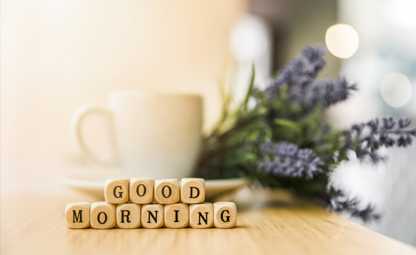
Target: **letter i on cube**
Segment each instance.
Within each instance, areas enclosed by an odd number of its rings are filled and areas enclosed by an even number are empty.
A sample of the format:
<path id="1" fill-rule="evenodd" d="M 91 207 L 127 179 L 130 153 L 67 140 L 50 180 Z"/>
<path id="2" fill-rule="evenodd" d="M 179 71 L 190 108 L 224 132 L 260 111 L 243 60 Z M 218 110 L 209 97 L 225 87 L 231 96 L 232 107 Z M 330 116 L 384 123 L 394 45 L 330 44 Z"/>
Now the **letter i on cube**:
<path id="1" fill-rule="evenodd" d="M 65 209 L 65 216 L 68 228 L 80 229 L 84 228 L 107 229 L 116 227 L 121 228 L 160 228 L 164 226 L 168 228 L 184 228 L 188 227 L 200 229 L 213 227 L 220 228 L 232 228 L 236 226 L 237 210 L 235 203 L 227 202 L 205 203 L 205 183 L 204 179 L 198 178 L 184 178 L 180 182 L 176 179 L 167 179 L 157 180 L 138 178 L 129 179 L 114 179 L 106 181 L 104 192 L 105 201 L 89 203 L 85 202 L 68 204 Z"/>

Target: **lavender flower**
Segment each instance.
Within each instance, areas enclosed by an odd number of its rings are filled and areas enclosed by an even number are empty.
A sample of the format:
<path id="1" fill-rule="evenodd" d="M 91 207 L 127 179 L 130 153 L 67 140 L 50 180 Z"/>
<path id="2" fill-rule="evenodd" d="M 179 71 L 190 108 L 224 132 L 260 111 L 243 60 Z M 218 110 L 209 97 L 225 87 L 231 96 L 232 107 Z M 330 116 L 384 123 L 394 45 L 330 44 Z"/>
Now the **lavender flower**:
<path id="1" fill-rule="evenodd" d="M 356 84 L 351 84 L 344 78 L 340 78 L 335 80 L 322 80 L 316 81 L 312 84 L 311 89 L 304 94 L 297 98 L 297 101 L 300 101 L 306 108 L 316 106 L 314 105 L 320 104 L 323 106 L 327 107 L 329 106 L 345 100 L 350 96 L 352 91 L 357 90 Z"/>
<path id="2" fill-rule="evenodd" d="M 359 198 L 355 197 L 349 197 L 341 190 L 330 186 L 328 189 L 328 193 L 330 197 L 328 202 L 330 210 L 337 212 L 344 212 L 348 213 L 353 217 L 359 218 L 365 222 L 374 221 L 380 219 L 380 214 L 376 212 L 374 205 L 370 204 L 365 205 L 364 207 L 360 206 Z"/>
<path id="3" fill-rule="evenodd" d="M 306 47 L 300 55 L 288 64 L 265 90 L 252 87 L 256 75 L 253 69 L 248 91 L 242 105 L 242 111 L 238 111 L 234 114 L 224 115 L 214 132 L 204 139 L 204 145 L 197 167 L 197 175 L 207 178 L 222 178 L 247 176 L 266 186 L 273 187 L 286 188 L 298 195 L 310 198 L 323 198 L 335 212 L 346 212 L 365 221 L 370 221 L 380 218 L 372 204 L 364 205 L 355 197 L 349 197 L 339 190 L 329 187 L 331 172 L 343 161 L 348 159 L 348 152 L 352 149 L 360 160 L 369 158 L 375 163 L 385 158 L 379 153 L 381 147 L 404 147 L 410 145 L 416 137 L 416 129 L 410 128 L 410 119 L 395 120 L 391 118 L 378 119 L 352 126 L 349 130 L 341 131 L 331 128 L 325 117 L 325 108 L 347 99 L 357 87 L 343 78 L 332 80 L 317 80 L 318 74 L 325 65 L 324 52 L 321 48 Z M 232 112 L 227 103 L 223 112 Z M 252 106 L 246 107 L 249 101 L 255 102 Z M 296 141 L 296 145 L 282 141 Z"/>
<path id="4" fill-rule="evenodd" d="M 296 102 L 303 106 L 305 108 L 311 108 L 319 104 L 326 107 L 347 99 L 353 90 L 356 90 L 356 86 L 350 83 L 344 78 L 333 80 L 321 80 L 315 81 L 318 74 L 325 65 L 324 55 L 325 51 L 320 48 L 307 47 L 302 51 L 301 55 L 292 61 L 281 71 L 276 80 L 275 80 L 266 88 L 265 93 L 270 100 L 274 100 L 279 93 L 280 88 L 286 84 L 288 88 L 288 96 L 291 101 Z"/>
<path id="5" fill-rule="evenodd" d="M 407 119 L 402 119 L 396 120 L 390 117 L 389 118 L 375 119 L 365 123 L 353 125 L 350 130 L 344 132 L 345 145 L 343 149 L 352 150 L 356 152 L 358 158 L 364 159 L 369 157 L 374 163 L 384 159 L 379 153 L 379 149 L 382 147 L 388 148 L 393 146 L 406 147 L 412 144 L 413 140 L 416 136 L 416 128 L 410 129 L 411 120 Z"/>
<path id="6" fill-rule="evenodd" d="M 259 170 L 267 174 L 274 176 L 297 177 L 303 177 L 308 179 L 312 178 L 322 171 L 320 167 L 322 163 L 321 159 L 310 149 L 300 149 L 297 145 L 285 142 L 282 142 L 275 144 L 271 142 L 266 142 L 260 146 L 260 151 L 264 158 L 259 162 L 258 167 Z"/>
<path id="7" fill-rule="evenodd" d="M 325 52 L 323 49 L 319 48 L 310 47 L 306 47 L 298 57 L 293 60 L 281 71 L 276 79 L 267 87 L 266 92 L 267 96 L 271 99 L 275 98 L 278 92 L 280 87 L 286 84 L 291 88 L 295 90 L 299 90 L 304 88 L 308 85 L 312 83 L 315 78 L 325 65 L 325 61 L 323 57 Z"/>

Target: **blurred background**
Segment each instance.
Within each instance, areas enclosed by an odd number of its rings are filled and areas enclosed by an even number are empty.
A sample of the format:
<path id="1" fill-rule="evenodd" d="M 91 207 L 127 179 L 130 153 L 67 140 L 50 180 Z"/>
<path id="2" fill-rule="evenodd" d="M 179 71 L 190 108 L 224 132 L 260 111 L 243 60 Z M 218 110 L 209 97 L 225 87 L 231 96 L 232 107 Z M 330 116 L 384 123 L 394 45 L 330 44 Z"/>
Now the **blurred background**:
<path id="1" fill-rule="evenodd" d="M 205 131 L 208 132 L 219 115 L 221 102 L 218 90 L 218 81 L 226 79 L 237 97 L 244 92 L 252 62 L 256 63 L 258 87 L 262 85 L 291 58 L 298 54 L 303 47 L 309 45 L 322 45 L 328 49 L 327 66 L 323 75 L 332 77 L 344 75 L 358 84 L 359 92 L 347 102 L 333 107 L 328 114 L 336 127 L 348 127 L 351 123 L 379 116 L 405 116 L 416 120 L 416 6 L 415 0 L 315 0 L 227 0 L 196 1 L 180 0 L 165 1 L 49 0 L 2 0 L 1 80 L 1 193 L 11 192 L 23 184 L 27 189 L 40 190 L 44 182 L 57 183 L 56 188 L 60 190 L 59 180 L 50 177 L 51 170 L 64 176 L 63 164 L 74 164 L 81 159 L 71 135 L 69 122 L 72 114 L 79 106 L 88 103 L 106 104 L 108 92 L 118 89 L 144 87 L 162 91 L 183 91 L 203 94 L 205 102 Z M 339 170 L 334 180 L 364 198 L 374 202 L 383 215 L 381 220 L 370 225 L 374 230 L 416 246 L 416 184 L 416 148 L 388 151 L 391 161 L 376 167 L 354 165 Z M 97 119 L 92 125 L 91 139 L 105 148 L 104 131 L 99 130 L 101 120 Z"/>

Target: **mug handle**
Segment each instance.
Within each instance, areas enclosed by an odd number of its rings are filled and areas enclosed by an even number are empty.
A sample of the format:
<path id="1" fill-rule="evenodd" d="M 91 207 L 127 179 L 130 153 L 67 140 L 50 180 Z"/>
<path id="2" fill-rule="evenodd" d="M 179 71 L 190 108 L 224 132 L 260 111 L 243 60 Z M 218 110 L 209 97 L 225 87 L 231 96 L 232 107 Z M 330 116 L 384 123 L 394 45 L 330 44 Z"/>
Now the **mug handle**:
<path id="1" fill-rule="evenodd" d="M 113 119 L 113 113 L 109 108 L 93 105 L 87 105 L 80 108 L 73 116 L 72 122 L 71 124 L 73 133 L 76 141 L 82 153 L 90 160 L 95 163 L 103 165 L 115 165 L 118 163 L 117 154 L 115 148 L 114 124 Z M 109 159 L 105 159 L 96 155 L 87 143 L 83 133 L 83 129 L 84 123 L 88 116 L 94 115 L 92 114 L 98 114 L 103 116 L 108 119 L 110 126 L 111 137 L 110 138 L 110 144 L 112 148 L 113 152 L 113 156 Z"/>

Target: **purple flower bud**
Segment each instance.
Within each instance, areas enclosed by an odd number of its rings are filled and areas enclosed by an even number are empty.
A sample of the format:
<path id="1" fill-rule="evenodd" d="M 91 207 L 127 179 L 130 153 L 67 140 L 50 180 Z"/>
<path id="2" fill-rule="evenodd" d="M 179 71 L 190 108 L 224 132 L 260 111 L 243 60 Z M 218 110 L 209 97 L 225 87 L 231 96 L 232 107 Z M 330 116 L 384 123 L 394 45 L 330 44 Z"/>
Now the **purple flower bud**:
<path id="1" fill-rule="evenodd" d="M 328 189 L 329 199 L 328 203 L 330 209 L 336 212 L 342 212 L 349 213 L 351 216 L 359 218 L 365 222 L 375 221 L 380 219 L 380 214 L 376 212 L 375 207 L 371 204 L 369 204 L 362 206 L 358 198 L 356 197 L 350 197 L 345 194 L 342 190 L 330 186 Z"/>
<path id="2" fill-rule="evenodd" d="M 318 74 L 325 65 L 324 55 L 325 51 L 320 48 L 306 47 L 299 56 L 290 62 L 279 74 L 276 79 L 269 84 L 265 90 L 265 94 L 269 100 L 274 100 L 279 93 L 281 88 L 286 85 L 288 89 L 288 95 L 290 100 L 299 104 L 305 108 L 309 109 L 317 105 L 320 105 L 326 107 L 335 104 L 348 98 L 353 90 L 356 90 L 356 86 L 347 82 L 346 78 L 342 78 L 334 80 L 329 80 L 315 81 Z"/>
<path id="3" fill-rule="evenodd" d="M 405 119 L 399 119 L 398 123 L 400 128 L 406 128 L 410 126 L 411 122 L 411 120 L 407 118 L 403 118 Z"/>
<path id="4" fill-rule="evenodd" d="M 353 125 L 349 131 L 343 133 L 345 140 L 344 149 L 347 149 L 355 151 L 359 159 L 370 158 L 374 163 L 385 159 L 381 156 L 380 156 L 378 151 L 382 146 L 387 148 L 395 146 L 402 147 L 406 147 L 412 144 L 413 140 L 416 136 L 416 129 L 409 129 L 411 122 L 409 119 L 403 119 L 395 120 L 394 118 L 388 117 L 389 118 L 375 119 L 368 122 L 354 125 Z M 369 130 L 369 132 L 363 132 L 364 129 Z"/>
<path id="5" fill-rule="evenodd" d="M 258 165 L 258 169 L 263 172 L 275 176 L 298 177 L 303 177 L 310 179 L 322 172 L 321 166 L 323 162 L 315 154 L 311 149 L 299 149 L 297 145 L 285 142 L 276 143 L 266 142 L 259 147 L 262 154 L 263 160 L 260 161 Z"/>
<path id="6" fill-rule="evenodd" d="M 304 88 L 313 82 L 316 77 L 325 65 L 324 55 L 325 51 L 320 48 L 307 47 L 302 51 L 301 55 L 296 58 L 289 63 L 278 75 L 276 79 L 268 85 L 265 91 L 269 99 L 273 100 L 278 93 L 280 88 L 281 87 L 286 84 L 292 89 L 297 90 L 297 88 Z"/>

